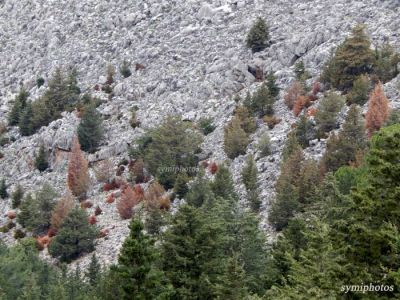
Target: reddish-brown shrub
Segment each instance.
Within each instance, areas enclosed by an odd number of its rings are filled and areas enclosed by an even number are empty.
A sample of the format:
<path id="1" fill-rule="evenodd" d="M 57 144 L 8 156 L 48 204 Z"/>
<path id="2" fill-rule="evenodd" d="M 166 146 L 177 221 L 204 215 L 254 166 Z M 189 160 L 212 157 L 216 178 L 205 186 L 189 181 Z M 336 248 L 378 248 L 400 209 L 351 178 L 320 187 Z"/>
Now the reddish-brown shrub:
<path id="1" fill-rule="evenodd" d="M 89 216 L 88 220 L 89 224 L 93 225 L 97 223 L 97 219 L 95 215 L 91 215 L 93 216 Z"/>
<path id="2" fill-rule="evenodd" d="M 316 96 L 321 90 L 321 83 L 317 81 L 313 83 L 312 90 L 312 95 Z"/>
<path id="3" fill-rule="evenodd" d="M 309 117 L 315 116 L 315 115 L 317 111 L 318 110 L 314 107 L 312 107 L 308 109 L 306 114 L 308 118 Z"/>
<path id="4" fill-rule="evenodd" d="M 50 238 L 55 236 L 57 233 L 57 231 L 53 228 L 51 228 L 49 229 L 47 234 Z"/>
<path id="5" fill-rule="evenodd" d="M 75 137 L 72 143 L 72 147 L 68 167 L 68 171 L 67 182 L 68 186 L 72 193 L 72 194 L 81 199 L 85 197 L 87 190 L 89 186 L 90 179 L 88 171 L 88 162 L 81 151 L 79 142 L 77 137 Z"/>
<path id="6" fill-rule="evenodd" d="M 145 66 L 144 65 L 139 63 L 135 63 L 135 71 L 142 70 L 146 69 L 145 68 Z"/>
<path id="7" fill-rule="evenodd" d="M 16 218 L 17 215 L 15 211 L 8 211 L 7 213 L 7 217 L 11 220 Z"/>
<path id="8" fill-rule="evenodd" d="M 366 129 L 367 127 L 369 137 L 372 137 L 375 131 L 379 130 L 383 125 L 388 118 L 390 113 L 389 102 L 384 92 L 383 86 L 380 81 L 375 87 L 375 88 L 371 94 L 369 99 L 369 103 L 368 110 L 366 116 Z"/>
<path id="9" fill-rule="evenodd" d="M 143 199 L 144 193 L 144 191 L 141 185 L 140 184 L 136 184 L 134 187 L 134 192 Z"/>
<path id="10" fill-rule="evenodd" d="M 120 183 L 115 179 L 114 179 L 109 183 L 105 183 L 103 186 L 103 190 L 107 192 L 108 191 L 114 190 L 120 187 Z"/>
<path id="11" fill-rule="evenodd" d="M 112 193 L 107 197 L 106 202 L 109 204 L 113 203 L 115 200 L 114 193 Z"/>
<path id="12" fill-rule="evenodd" d="M 296 117 L 302 112 L 303 108 L 309 106 L 310 104 L 310 100 L 308 97 L 304 96 L 299 96 L 295 103 L 295 104 L 293 108 L 293 112 Z"/>
<path id="13" fill-rule="evenodd" d="M 93 203 L 91 201 L 87 200 L 83 202 L 82 202 L 80 206 L 81 206 L 81 208 L 85 209 L 93 207 Z"/>
<path id="14" fill-rule="evenodd" d="M 97 205 L 94 212 L 95 216 L 97 216 L 101 214 L 102 214 L 102 209 L 98 206 Z"/>
<path id="15" fill-rule="evenodd" d="M 46 235 L 46 236 L 37 237 L 37 243 L 43 247 L 44 248 L 48 246 L 51 241 L 51 238 L 50 237 Z"/>
<path id="16" fill-rule="evenodd" d="M 97 83 L 94 87 L 95 92 L 96 91 L 100 91 L 100 85 L 98 84 Z"/>
<path id="17" fill-rule="evenodd" d="M 51 228 L 55 231 L 57 231 L 64 219 L 68 214 L 70 211 L 74 206 L 74 200 L 71 194 L 67 193 L 64 197 L 59 200 L 52 212 L 50 223 L 51 223 Z"/>
<path id="18" fill-rule="evenodd" d="M 295 81 L 287 90 L 287 92 L 285 96 L 284 97 L 284 101 L 287 106 L 289 109 L 293 109 L 294 106 L 296 101 L 297 101 L 298 97 L 304 95 L 304 90 L 300 82 L 299 81 Z"/>
<path id="19" fill-rule="evenodd" d="M 171 202 L 169 197 L 165 196 L 166 197 L 161 197 L 161 199 L 159 201 L 159 208 L 165 210 L 169 210 L 171 206 Z"/>
<path id="20" fill-rule="evenodd" d="M 122 219 L 128 219 L 132 217 L 133 211 L 133 207 L 138 204 L 141 200 L 141 196 L 135 193 L 135 192 L 130 186 L 126 186 L 122 191 L 121 196 L 118 202 L 117 203 L 117 209 Z"/>
<path id="21" fill-rule="evenodd" d="M 35 245 L 38 250 L 39 251 L 43 251 L 45 247 L 45 245 L 44 245 L 37 239 L 36 238 L 36 243 Z"/>
<path id="22" fill-rule="evenodd" d="M 214 175 L 218 170 L 218 165 L 214 162 L 212 162 L 209 167 L 209 169 L 210 173 Z"/>

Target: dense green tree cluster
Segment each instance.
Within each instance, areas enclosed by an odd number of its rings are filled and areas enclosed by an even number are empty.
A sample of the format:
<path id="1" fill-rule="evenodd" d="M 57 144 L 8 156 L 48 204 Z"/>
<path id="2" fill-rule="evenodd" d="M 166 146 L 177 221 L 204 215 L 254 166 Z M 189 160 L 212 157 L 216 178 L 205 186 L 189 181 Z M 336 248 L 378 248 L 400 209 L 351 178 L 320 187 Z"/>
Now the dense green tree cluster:
<path id="1" fill-rule="evenodd" d="M 8 122 L 10 126 L 15 126 L 19 124 L 21 117 L 22 113 L 26 106 L 29 94 L 26 90 L 22 88 L 19 92 L 14 101 L 14 103 L 12 108 L 8 116 Z"/>
<path id="2" fill-rule="evenodd" d="M 276 200 L 273 202 L 269 216 L 269 220 L 274 227 L 278 230 L 281 230 L 287 226 L 290 219 L 297 213 L 305 210 L 312 202 L 316 194 L 318 185 L 320 181 L 320 174 L 318 164 L 312 160 L 305 160 L 301 147 L 297 147 L 281 166 L 281 173 L 276 184 Z"/>
<path id="3" fill-rule="evenodd" d="M 18 125 L 22 135 L 30 135 L 37 131 L 41 126 L 47 126 L 50 122 L 60 118 L 62 112 L 66 110 L 72 110 L 79 101 L 80 90 L 77 83 L 77 74 L 75 70 L 72 70 L 65 74 L 61 69 L 56 69 L 56 70 L 49 82 L 47 90 L 43 96 L 33 102 L 27 101 L 28 93 L 22 89 L 16 99 L 8 118 L 10 125 Z"/>
<path id="4" fill-rule="evenodd" d="M 266 296 L 273 299 L 295 299 L 299 295 L 304 298 L 317 299 L 334 299 L 346 297 L 350 299 L 359 299 L 361 295 L 360 291 L 351 290 L 346 293 L 342 290 L 344 285 L 372 285 L 376 286 L 387 285 L 387 289 L 379 292 L 368 292 L 372 299 L 387 299 L 399 297 L 398 280 L 398 271 L 400 264 L 398 257 L 400 250 L 396 245 L 399 238 L 399 210 L 398 205 L 399 193 L 398 189 L 399 169 L 397 159 L 399 155 L 400 125 L 394 125 L 380 130 L 372 139 L 364 164 L 359 167 L 341 167 L 334 175 L 328 174 L 319 186 L 312 205 L 307 207 L 304 211 L 290 218 L 287 226 L 273 247 L 270 264 L 269 281 L 271 285 Z"/>
<path id="5" fill-rule="evenodd" d="M 179 117 L 167 117 L 160 126 L 146 133 L 138 142 L 138 146 L 131 151 L 131 155 L 135 158 L 142 157 L 149 172 L 154 175 L 163 186 L 170 189 L 174 186 L 178 172 L 185 172 L 188 176 L 192 176 L 196 174 L 198 159 L 197 155 L 199 152 L 202 139 L 201 135 L 194 129 L 191 123 L 182 121 Z"/>
<path id="6" fill-rule="evenodd" d="M 264 81 L 256 92 L 252 95 L 248 94 L 248 95 L 244 101 L 244 105 L 247 107 L 250 112 L 259 116 L 262 117 L 266 115 L 271 117 L 274 113 L 273 106 L 279 94 L 279 88 L 276 84 L 276 79 L 272 72 L 267 76 L 265 83 Z"/>
<path id="7" fill-rule="evenodd" d="M 304 159 L 300 146 L 295 147 L 282 166 L 282 171 L 277 184 L 277 200 L 281 209 L 273 223 L 282 232 L 269 250 L 265 248 L 264 234 L 260 232 L 258 217 L 240 207 L 228 167 L 221 165 L 213 181 L 209 181 L 201 171 L 187 192 L 187 203 L 182 205 L 172 217 L 165 232 L 160 232 L 158 243 L 146 233 L 140 220 L 135 218 L 131 222 L 129 235 L 123 244 L 118 263 L 109 270 L 101 270 L 99 262 L 93 254 L 88 270 L 81 275 L 79 267 L 70 272 L 48 265 L 39 259 L 34 240 L 27 238 L 20 239 L 17 245 L 9 248 L 0 243 L 0 282 L 2 299 L 131 299 L 133 294 L 137 299 L 317 299 L 362 299 L 362 293 L 352 290 L 344 294 L 343 285 L 386 285 L 392 289 L 377 293 L 369 292 L 372 299 L 399 298 L 398 271 L 400 267 L 399 230 L 400 211 L 398 206 L 399 188 L 400 125 L 396 124 L 382 129 L 374 135 L 363 164 L 359 167 L 347 166 L 339 168 L 334 174 L 328 172 L 322 182 L 316 162 Z M 91 251 L 94 228 L 87 223 L 87 215 L 77 207 L 70 214 L 50 246 L 50 254 L 58 247 L 71 254 L 71 259 L 83 251 Z M 254 168 L 250 159 L 243 174 L 246 187 L 255 187 Z M 360 116 L 353 106 L 346 122 Z M 350 133 L 358 125 L 344 130 Z"/>
<path id="8" fill-rule="evenodd" d="M 51 243 L 49 247 L 49 252 L 52 256 L 60 259 L 60 261 L 69 262 L 78 257 L 84 252 L 88 253 L 94 250 L 95 243 L 95 239 L 97 235 L 97 231 L 94 225 L 88 224 L 88 216 L 83 209 L 76 207 L 71 210 L 61 224 L 61 225 L 56 236 Z"/>
<path id="9" fill-rule="evenodd" d="M 42 188 L 33 195 L 28 193 L 24 198 L 20 206 L 20 211 L 17 217 L 17 221 L 25 228 L 37 235 L 45 233 L 50 227 L 51 214 L 54 207 L 55 207 L 57 194 L 54 190 L 49 184 L 45 184 Z"/>
<path id="10" fill-rule="evenodd" d="M 327 148 L 322 160 L 322 164 L 324 168 L 324 171 L 330 172 L 335 171 L 340 167 L 352 163 L 356 163 L 357 159 L 357 156 L 363 153 L 367 146 L 367 139 L 365 131 L 365 126 L 359 110 L 356 105 L 352 105 L 347 114 L 345 121 L 339 134 L 335 134 L 330 137 L 327 142 Z"/>
<path id="11" fill-rule="evenodd" d="M 236 203 L 238 198 L 234 191 L 232 178 L 227 168 L 222 166 L 213 182 L 209 183 L 203 177 L 199 178 L 188 195 L 192 195 L 189 203 L 181 207 L 176 215 L 172 219 L 170 227 L 165 234 L 161 248 L 162 258 L 162 268 L 174 289 L 174 298 L 179 299 L 245 299 L 250 294 L 261 296 L 265 290 L 266 254 L 262 235 L 258 228 L 258 220 L 250 213 L 241 211 Z M 173 256 L 168 255 L 175 252 Z"/>
<path id="12" fill-rule="evenodd" d="M 365 31 L 364 26 L 358 25 L 352 31 L 352 35 L 345 40 L 337 49 L 334 55 L 326 66 L 322 76 L 323 81 L 328 82 L 333 87 L 342 90 L 349 90 L 352 86 L 357 77 L 363 74 L 368 74 L 372 73 L 375 60 L 374 52 L 371 48 L 371 43 Z"/>
<path id="13" fill-rule="evenodd" d="M 356 80 L 361 76 L 367 74 L 371 75 L 375 81 L 387 82 L 398 75 L 399 71 L 397 66 L 400 61 L 400 55 L 394 51 L 393 47 L 386 41 L 380 48 L 376 48 L 375 53 L 371 48 L 371 42 L 365 31 L 365 26 L 359 25 L 353 28 L 351 37 L 349 37 L 337 48 L 335 53 L 326 65 L 323 73 L 321 79 L 335 88 L 341 90 L 348 91 L 353 88 L 360 89 L 360 82 L 356 83 Z M 356 100 L 350 103 L 357 103 Z M 358 98 L 357 101 L 363 101 Z"/>

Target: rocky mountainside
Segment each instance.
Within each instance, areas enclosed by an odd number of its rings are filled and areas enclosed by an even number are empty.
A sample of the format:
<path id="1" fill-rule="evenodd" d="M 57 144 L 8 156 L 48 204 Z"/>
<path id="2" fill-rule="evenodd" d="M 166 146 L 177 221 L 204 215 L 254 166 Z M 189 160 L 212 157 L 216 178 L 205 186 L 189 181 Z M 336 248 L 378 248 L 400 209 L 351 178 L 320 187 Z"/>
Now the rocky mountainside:
<path id="1" fill-rule="evenodd" d="M 387 40 L 399 51 L 400 45 L 399 1 L 372 0 L 368 1 L 279 0 L 161 1 L 123 1 L 74 0 L 66 1 L 40 0 L 1 0 L 0 8 L 0 120 L 5 122 L 13 100 L 21 85 L 29 90 L 31 99 L 36 99 L 45 92 L 46 85 L 38 88 L 35 81 L 39 77 L 49 78 L 56 67 L 74 66 L 77 70 L 80 88 L 104 100 L 99 110 L 105 118 L 106 135 L 99 151 L 88 156 L 91 162 L 109 158 L 116 163 L 127 157 L 128 146 L 147 129 L 159 124 L 165 115 L 177 114 L 194 121 L 205 116 L 212 117 L 217 129 L 206 137 L 202 147 L 204 158 L 219 162 L 227 159 L 223 149 L 223 127 L 231 117 L 235 104 L 233 97 L 237 94 L 244 96 L 247 92 L 256 90 L 259 84 L 248 70 L 259 66 L 264 72 L 274 71 L 280 87 L 284 90 L 294 78 L 293 65 L 300 57 L 315 80 L 335 47 L 347 36 L 354 25 L 364 23 L 373 43 L 377 44 Z M 79 120 L 75 113 L 64 113 L 63 118 L 55 121 L 32 136 L 21 137 L 16 128 L 9 129 L 8 135 L 14 137 L 14 141 L 1 148 L 5 158 L 0 159 L 0 178 L 5 178 L 11 191 L 18 182 L 28 191 L 37 189 L 47 181 L 62 194 L 66 185 L 66 157 Z M 279 171 L 280 153 L 291 125 L 296 119 L 283 103 L 283 90 L 275 108 L 275 113 L 283 121 L 270 131 L 265 124 L 260 124 L 247 151 L 257 155 L 256 145 L 260 136 L 268 130 L 272 144 L 272 155 L 257 160 L 262 190 L 264 227 L 269 235 L 273 235 L 266 222 L 269 204 L 274 195 L 273 187 Z M 96 254 L 108 265 L 115 260 L 127 231 L 127 221 L 122 221 L 116 211 L 115 205 L 105 205 L 106 193 L 102 192 L 99 185 L 94 185 L 88 197 L 103 208 L 103 213 L 99 218 L 99 227 L 111 229 L 108 239 L 99 241 Z M 269 25 L 272 45 L 264 51 L 253 54 L 245 45 L 246 34 L 257 16 L 263 17 Z M 113 98 L 93 87 L 106 82 L 106 65 L 120 66 L 124 59 L 143 66 L 126 79 L 117 74 Z M 33 157 L 41 142 L 52 151 L 51 172 L 40 173 L 33 166 Z M 244 188 L 240 181 L 240 173 L 246 156 L 238 156 L 230 165 L 239 194 L 244 196 Z M 385 91 L 393 107 L 400 107 L 400 97 L 397 86 L 400 81 L 398 77 L 385 85 Z M 307 152 L 310 156 L 321 157 L 325 141 L 313 141 Z M 130 111 L 134 106 L 138 106 L 138 117 L 142 125 L 134 130 L 129 124 Z M 0 226 L 6 222 L 5 213 L 11 209 L 9 200 L 0 202 Z M 12 235 L 0 233 L 0 238 L 12 243 Z M 80 262 L 86 264 L 85 256 Z"/>

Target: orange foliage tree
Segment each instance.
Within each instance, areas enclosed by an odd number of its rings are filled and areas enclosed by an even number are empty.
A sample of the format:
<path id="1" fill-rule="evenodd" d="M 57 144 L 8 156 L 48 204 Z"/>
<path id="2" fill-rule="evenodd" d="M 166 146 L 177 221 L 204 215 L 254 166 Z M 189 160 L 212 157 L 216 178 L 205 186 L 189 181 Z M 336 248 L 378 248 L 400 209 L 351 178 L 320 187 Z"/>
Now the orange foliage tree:
<path id="1" fill-rule="evenodd" d="M 308 97 L 304 96 L 299 96 L 295 102 L 293 109 L 293 112 L 296 117 L 299 116 L 299 115 L 303 109 L 305 107 L 309 106 L 310 102 L 310 100 Z"/>
<path id="2" fill-rule="evenodd" d="M 67 183 L 69 188 L 74 196 L 78 197 L 79 199 L 83 199 L 86 195 L 89 185 L 90 179 L 88 171 L 88 162 L 84 156 L 82 150 L 81 152 L 80 145 L 77 137 L 73 138 L 71 153 L 68 166 L 68 170 Z"/>
<path id="3" fill-rule="evenodd" d="M 143 196 L 141 194 L 137 193 L 129 186 L 125 186 L 121 192 L 121 196 L 118 202 L 117 203 L 117 209 L 122 219 L 128 219 L 132 217 L 133 211 L 133 207 L 137 205 L 142 199 Z"/>
<path id="4" fill-rule="evenodd" d="M 295 81 L 287 90 L 287 92 L 285 96 L 284 97 L 284 101 L 286 105 L 287 105 L 289 109 L 293 109 L 294 106 L 298 98 L 299 97 L 305 94 L 304 90 L 300 82 L 299 81 Z"/>
<path id="5" fill-rule="evenodd" d="M 389 102 L 384 92 L 383 86 L 380 81 L 375 87 L 375 88 L 371 94 L 369 99 L 369 103 L 368 110 L 366 116 L 366 129 L 367 127 L 369 137 L 371 137 L 375 131 L 379 130 L 383 125 L 388 118 L 390 113 Z"/>
<path id="6" fill-rule="evenodd" d="M 58 202 L 53 210 L 51 217 L 50 224 L 51 222 L 51 229 L 55 231 L 55 232 L 58 230 L 64 219 L 68 214 L 75 204 L 72 195 L 68 193 L 62 198 Z"/>

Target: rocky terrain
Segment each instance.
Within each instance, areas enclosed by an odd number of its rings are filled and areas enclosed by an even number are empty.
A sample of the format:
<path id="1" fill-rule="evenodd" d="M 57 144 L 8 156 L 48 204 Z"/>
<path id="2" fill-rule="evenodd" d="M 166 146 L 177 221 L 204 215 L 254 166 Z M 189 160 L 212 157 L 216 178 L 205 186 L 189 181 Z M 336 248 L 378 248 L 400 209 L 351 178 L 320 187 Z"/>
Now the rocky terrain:
<path id="1" fill-rule="evenodd" d="M 194 121 L 205 116 L 213 117 L 217 129 L 205 139 L 203 146 L 204 157 L 219 163 L 227 159 L 223 149 L 223 127 L 231 116 L 235 105 L 233 97 L 255 91 L 259 84 L 249 71 L 249 67 L 261 67 L 264 72 L 274 71 L 280 87 L 284 90 L 294 78 L 293 65 L 300 57 L 315 80 L 335 47 L 347 36 L 354 25 L 364 22 L 374 44 L 387 40 L 399 51 L 400 45 L 400 2 L 380 0 L 359 1 L 285 0 L 166 1 L 162 0 L 137 1 L 61 0 L 1 0 L 0 8 L 0 120 L 5 122 L 12 101 L 22 84 L 29 90 L 31 99 L 39 98 L 47 87 L 36 88 L 36 79 L 40 76 L 48 79 L 57 66 L 74 66 L 78 70 L 80 87 L 105 101 L 98 109 L 105 116 L 106 135 L 100 151 L 88 157 L 91 162 L 107 158 L 117 163 L 128 156 L 127 147 L 148 128 L 158 125 L 165 115 L 177 114 Z M 6 178 L 11 191 L 18 182 L 27 190 L 34 191 L 47 181 L 62 194 L 66 185 L 66 157 L 79 120 L 75 113 L 64 113 L 63 118 L 55 121 L 30 137 L 21 137 L 15 127 L 7 133 L 16 140 L 0 149 L 4 156 L 0 161 L 0 178 Z M 273 187 L 279 171 L 280 153 L 291 125 L 296 119 L 283 103 L 283 90 L 274 112 L 283 121 L 271 130 L 261 123 L 248 148 L 248 153 L 256 153 L 256 145 L 263 132 L 269 132 L 272 144 L 272 155 L 257 160 L 262 190 L 264 226 L 267 235 L 274 236 L 266 221 L 270 202 L 274 197 Z M 127 231 L 127 221 L 122 221 L 117 213 L 114 205 L 105 203 L 107 193 L 100 191 L 100 185 L 94 184 L 89 196 L 95 205 L 99 204 L 104 212 L 98 219 L 100 228 L 110 228 L 109 237 L 99 240 L 96 253 L 106 265 L 114 262 Z M 272 45 L 264 51 L 254 54 L 244 46 L 246 34 L 257 16 L 262 16 L 269 25 Z M 117 74 L 113 97 L 94 90 L 95 85 L 105 83 L 108 63 L 118 67 L 124 59 L 145 66 L 126 79 Z M 42 142 L 52 150 L 52 172 L 39 173 L 32 165 L 33 156 Z M 244 201 L 244 189 L 240 181 L 240 173 L 246 157 L 240 156 L 230 163 L 230 167 L 235 179 L 237 189 Z M 385 85 L 385 90 L 394 107 L 400 107 L 399 82 L 398 77 Z M 321 157 L 325 142 L 314 141 L 306 153 L 315 158 Z M 132 129 L 129 123 L 130 109 L 138 106 L 139 128 Z M 0 226 L 6 222 L 5 213 L 10 210 L 10 201 L 1 201 L 0 206 Z M 0 238 L 12 243 L 12 235 L 0 233 Z M 87 263 L 85 257 L 80 260 L 81 265 Z"/>

